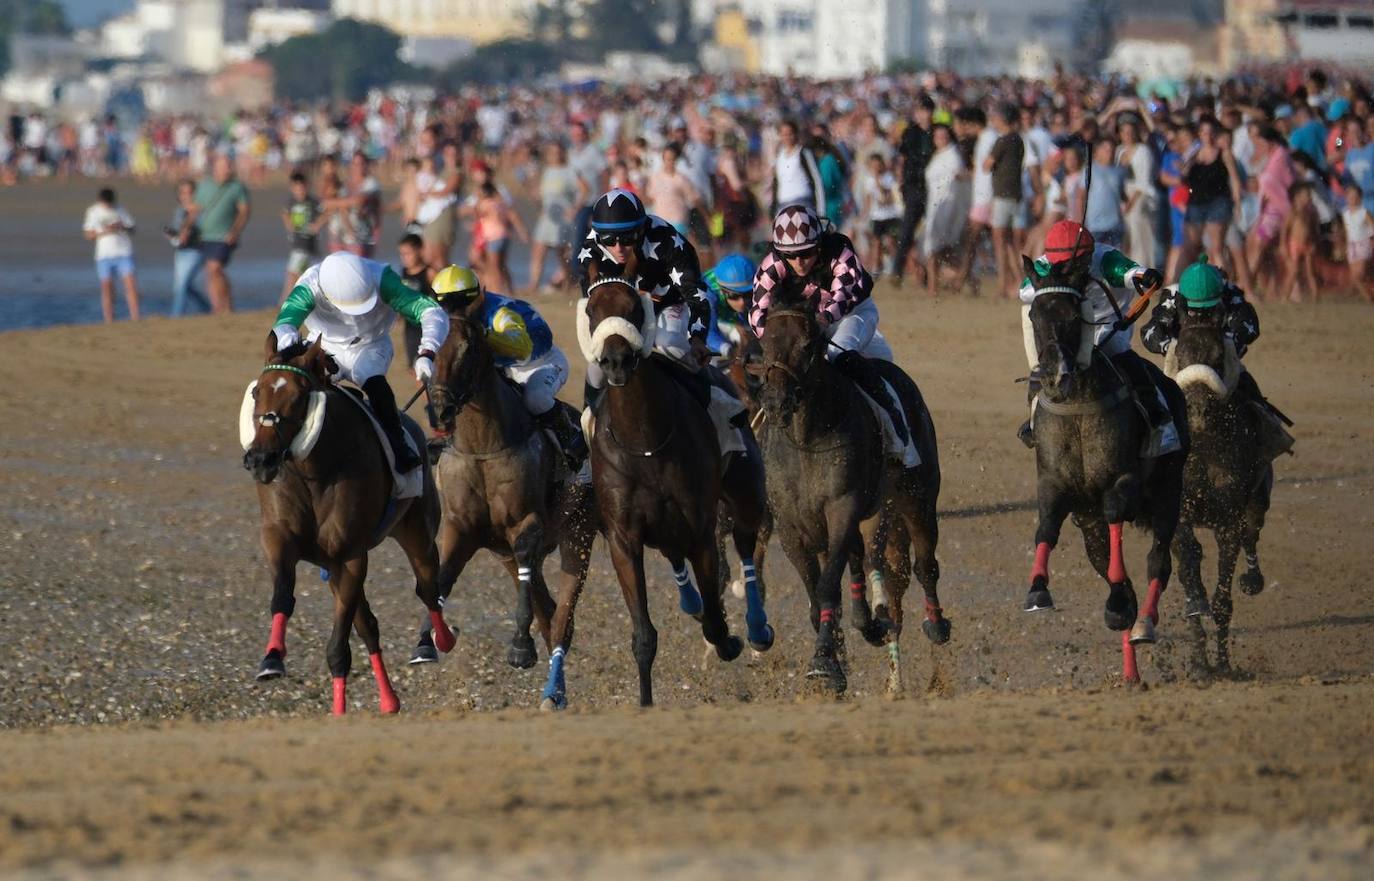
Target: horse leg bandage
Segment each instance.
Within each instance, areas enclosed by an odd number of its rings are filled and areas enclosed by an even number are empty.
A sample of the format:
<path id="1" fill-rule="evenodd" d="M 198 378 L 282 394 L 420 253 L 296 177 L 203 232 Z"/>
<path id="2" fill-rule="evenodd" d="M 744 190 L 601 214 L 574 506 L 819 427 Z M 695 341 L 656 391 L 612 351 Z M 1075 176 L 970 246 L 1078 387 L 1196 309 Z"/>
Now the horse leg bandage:
<path id="1" fill-rule="evenodd" d="M 385 714 L 392 714 L 398 712 L 400 708 L 400 704 L 391 683 L 380 651 L 370 654 L 370 660 L 379 693 L 379 703 L 380 711 Z"/>
<path id="2" fill-rule="evenodd" d="M 279 612 L 273 615 L 270 635 L 266 650 L 269 653 L 276 650 L 284 658 L 287 652 L 285 640 L 288 618 L 285 613 Z"/>
<path id="3" fill-rule="evenodd" d="M 1126 573 L 1124 565 L 1122 544 L 1123 536 L 1123 524 L 1119 522 L 1109 524 L 1109 562 L 1107 576 L 1109 582 L 1113 584 L 1120 584 L 1126 580 Z"/>

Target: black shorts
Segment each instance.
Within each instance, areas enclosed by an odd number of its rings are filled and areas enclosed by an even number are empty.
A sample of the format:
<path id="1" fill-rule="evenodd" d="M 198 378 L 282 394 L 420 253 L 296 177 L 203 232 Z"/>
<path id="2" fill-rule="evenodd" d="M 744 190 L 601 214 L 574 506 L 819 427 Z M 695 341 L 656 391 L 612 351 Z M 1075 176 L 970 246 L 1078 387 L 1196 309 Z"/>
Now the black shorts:
<path id="1" fill-rule="evenodd" d="M 200 245 L 201 254 L 207 261 L 216 262 L 223 266 L 227 266 L 236 246 L 220 241 L 203 241 Z"/>
<path id="2" fill-rule="evenodd" d="M 895 219 L 877 220 L 871 222 L 871 230 L 873 235 L 880 238 L 885 237 L 895 237 L 900 232 L 901 224 L 901 219 Z"/>

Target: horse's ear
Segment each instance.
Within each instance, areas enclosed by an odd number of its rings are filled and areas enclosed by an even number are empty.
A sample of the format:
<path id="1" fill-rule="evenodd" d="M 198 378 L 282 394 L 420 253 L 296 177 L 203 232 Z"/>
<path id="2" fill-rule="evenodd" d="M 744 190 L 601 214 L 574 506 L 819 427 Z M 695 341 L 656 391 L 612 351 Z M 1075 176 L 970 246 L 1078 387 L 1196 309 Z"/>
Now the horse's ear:
<path id="1" fill-rule="evenodd" d="M 1021 258 L 1023 265 L 1023 269 L 1027 278 L 1034 280 L 1038 274 L 1035 269 L 1035 264 L 1033 260 L 1026 255 L 1022 254 Z"/>
<path id="2" fill-rule="evenodd" d="M 303 361 L 305 368 L 313 373 L 322 381 L 326 380 L 330 373 L 337 368 L 332 359 L 322 348 L 322 337 L 317 337 L 310 345 L 304 354 Z"/>
<path id="3" fill-rule="evenodd" d="M 264 350 L 264 363 L 273 363 L 277 358 L 277 337 L 274 331 L 269 330 L 266 336 Z"/>
<path id="4" fill-rule="evenodd" d="M 588 262 L 587 269 L 587 280 L 589 285 L 595 283 L 599 278 L 599 261 L 594 257 Z"/>

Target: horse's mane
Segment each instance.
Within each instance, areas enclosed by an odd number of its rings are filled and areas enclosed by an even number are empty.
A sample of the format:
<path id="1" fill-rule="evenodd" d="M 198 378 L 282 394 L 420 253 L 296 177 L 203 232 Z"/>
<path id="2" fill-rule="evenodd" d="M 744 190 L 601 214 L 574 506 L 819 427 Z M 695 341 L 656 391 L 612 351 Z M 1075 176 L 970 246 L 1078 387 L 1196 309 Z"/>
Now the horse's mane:
<path id="1" fill-rule="evenodd" d="M 773 289 L 771 299 L 771 308 L 775 311 L 791 310 L 800 311 L 813 311 L 816 304 L 816 296 L 805 294 L 806 283 L 804 279 L 790 275 L 785 278 Z"/>
<path id="2" fill-rule="evenodd" d="M 311 343 L 307 340 L 302 339 L 296 341 L 286 348 L 278 351 L 272 360 L 277 363 L 288 364 L 307 353 L 311 347 Z"/>

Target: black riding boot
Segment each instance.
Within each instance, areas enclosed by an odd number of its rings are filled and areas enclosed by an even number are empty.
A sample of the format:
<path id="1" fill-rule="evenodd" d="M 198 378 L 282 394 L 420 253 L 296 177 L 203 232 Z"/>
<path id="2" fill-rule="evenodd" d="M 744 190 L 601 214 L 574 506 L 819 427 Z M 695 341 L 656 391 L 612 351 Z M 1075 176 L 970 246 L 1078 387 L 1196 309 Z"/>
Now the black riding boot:
<path id="1" fill-rule="evenodd" d="M 1112 361 L 1130 383 L 1138 400 L 1145 411 L 1152 429 L 1162 426 L 1172 421 L 1173 415 L 1160 399 L 1160 394 L 1153 376 L 1142 358 L 1133 351 L 1113 356 Z"/>
<path id="2" fill-rule="evenodd" d="M 893 423 L 899 440 L 905 446 L 909 441 L 905 420 L 898 404 L 889 393 L 887 386 L 878 371 L 868 359 L 856 352 L 846 351 L 835 358 L 832 363 L 859 386 L 861 390 L 887 411 Z"/>
<path id="3" fill-rule="evenodd" d="M 395 399 L 393 392 L 384 376 L 378 376 L 368 379 L 362 386 L 368 398 L 374 414 L 381 425 L 391 445 L 397 473 L 405 473 L 411 471 L 421 464 L 419 457 L 413 452 L 406 441 Z"/>
<path id="4" fill-rule="evenodd" d="M 584 409 L 594 409 L 604 394 L 604 386 L 601 388 L 594 387 L 589 381 L 584 381 Z"/>
<path id="5" fill-rule="evenodd" d="M 553 433 L 563 452 L 570 470 L 575 473 L 579 470 L 588 453 L 588 448 L 578 423 L 577 411 L 562 402 L 555 402 L 554 406 L 544 413 L 534 417 L 536 428 L 549 430 Z"/>
<path id="6" fill-rule="evenodd" d="M 1273 459 L 1285 453 L 1291 453 L 1295 440 L 1285 424 L 1284 418 L 1264 397 L 1252 375 L 1242 368 L 1233 393 L 1238 400 L 1253 408 L 1258 417 L 1258 424 L 1260 455 L 1266 459 Z"/>
<path id="7" fill-rule="evenodd" d="M 1032 370 L 1027 380 L 1028 387 L 1027 396 L 1028 406 L 1033 406 L 1035 399 L 1042 387 L 1038 368 Z M 1036 444 L 1033 431 L 1032 419 L 1028 418 L 1020 427 L 1017 432 L 1017 437 L 1027 448 L 1034 449 Z"/>

